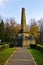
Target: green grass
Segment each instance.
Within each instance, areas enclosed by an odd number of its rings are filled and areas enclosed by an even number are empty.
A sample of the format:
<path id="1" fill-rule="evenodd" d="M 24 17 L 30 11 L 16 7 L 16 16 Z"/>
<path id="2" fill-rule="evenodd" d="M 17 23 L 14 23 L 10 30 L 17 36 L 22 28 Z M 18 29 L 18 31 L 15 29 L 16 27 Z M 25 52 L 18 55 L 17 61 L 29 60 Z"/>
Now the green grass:
<path id="1" fill-rule="evenodd" d="M 6 61 L 15 50 L 15 48 L 7 48 L 9 49 L 5 49 L 1 52 L 0 53 L 0 65 L 4 65 Z"/>
<path id="2" fill-rule="evenodd" d="M 34 58 L 37 64 L 38 65 L 43 65 L 43 53 L 38 50 L 34 49 L 29 49 L 30 52 Z"/>

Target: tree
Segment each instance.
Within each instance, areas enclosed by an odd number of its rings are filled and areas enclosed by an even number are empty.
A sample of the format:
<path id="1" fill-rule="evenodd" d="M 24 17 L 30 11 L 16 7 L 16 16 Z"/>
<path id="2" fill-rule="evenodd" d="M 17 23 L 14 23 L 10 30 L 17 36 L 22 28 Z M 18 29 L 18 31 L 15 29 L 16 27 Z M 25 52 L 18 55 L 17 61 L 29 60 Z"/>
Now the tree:
<path id="1" fill-rule="evenodd" d="M 39 20 L 38 19 L 39 26 L 39 30 L 40 34 L 39 38 L 41 43 L 43 40 L 43 18 Z"/>
<path id="2" fill-rule="evenodd" d="M 38 31 L 39 33 L 39 28 L 35 20 L 31 20 L 31 26 L 30 24 L 29 34 L 34 36 L 34 38 L 38 38 L 39 34 Z"/>
<path id="3" fill-rule="evenodd" d="M 9 41 L 10 37 L 9 29 L 10 31 L 9 27 L 9 23 L 7 22 L 6 21 L 5 28 L 5 34 L 4 35 L 5 41 Z"/>
<path id="4" fill-rule="evenodd" d="M 4 24 L 3 19 L 0 24 L 0 38 L 3 42 L 4 40 Z"/>
<path id="5" fill-rule="evenodd" d="M 20 29 L 20 25 L 16 24 L 16 23 L 15 19 L 9 18 L 11 19 L 7 19 L 5 25 L 5 41 L 13 41 L 15 35 L 16 36 L 17 35 Z"/>

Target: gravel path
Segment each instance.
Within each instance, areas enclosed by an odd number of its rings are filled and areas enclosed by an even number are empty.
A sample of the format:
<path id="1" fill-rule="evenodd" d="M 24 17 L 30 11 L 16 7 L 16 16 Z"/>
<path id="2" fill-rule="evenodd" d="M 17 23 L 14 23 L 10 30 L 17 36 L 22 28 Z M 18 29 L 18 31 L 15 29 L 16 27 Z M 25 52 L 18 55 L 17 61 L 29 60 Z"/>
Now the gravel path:
<path id="1" fill-rule="evenodd" d="M 17 52 L 13 55 L 6 65 L 36 65 L 34 62 L 34 61 L 29 53 L 28 53 L 26 48 L 18 48 Z"/>

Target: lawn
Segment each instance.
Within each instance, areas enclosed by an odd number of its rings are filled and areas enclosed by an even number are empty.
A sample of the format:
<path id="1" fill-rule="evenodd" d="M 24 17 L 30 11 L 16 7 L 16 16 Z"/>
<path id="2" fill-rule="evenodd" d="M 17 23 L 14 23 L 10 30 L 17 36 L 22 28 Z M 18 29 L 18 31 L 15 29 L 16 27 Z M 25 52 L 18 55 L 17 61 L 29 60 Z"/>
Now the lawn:
<path id="1" fill-rule="evenodd" d="M 34 58 L 37 64 L 38 65 L 43 65 L 43 54 L 40 50 L 34 49 L 29 49 L 30 52 Z"/>
<path id="2" fill-rule="evenodd" d="M 0 52 L 0 65 L 4 65 L 6 61 L 10 56 L 16 49 L 14 48 L 7 48 L 9 49 L 4 49 L 4 50 Z"/>

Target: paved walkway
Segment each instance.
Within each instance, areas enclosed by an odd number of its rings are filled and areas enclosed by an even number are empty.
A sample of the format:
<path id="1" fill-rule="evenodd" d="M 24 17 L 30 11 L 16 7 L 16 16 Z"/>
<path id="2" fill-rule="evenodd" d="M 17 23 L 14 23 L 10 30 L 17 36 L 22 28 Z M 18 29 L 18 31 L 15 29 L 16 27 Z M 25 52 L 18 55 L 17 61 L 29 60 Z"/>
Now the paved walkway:
<path id="1" fill-rule="evenodd" d="M 13 55 L 6 65 L 36 65 L 30 54 L 28 54 L 27 50 L 24 48 L 19 48 L 17 52 Z"/>

